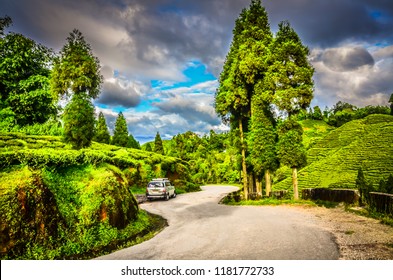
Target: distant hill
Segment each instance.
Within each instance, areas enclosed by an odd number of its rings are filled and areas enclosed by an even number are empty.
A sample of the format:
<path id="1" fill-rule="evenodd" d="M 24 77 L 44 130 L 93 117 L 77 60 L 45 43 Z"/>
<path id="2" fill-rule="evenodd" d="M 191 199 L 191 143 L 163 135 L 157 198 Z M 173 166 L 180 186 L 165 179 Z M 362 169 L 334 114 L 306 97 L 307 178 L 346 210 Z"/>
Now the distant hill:
<path id="1" fill-rule="evenodd" d="M 334 187 L 354 188 L 358 168 L 362 167 L 367 180 L 376 185 L 381 179 L 385 179 L 391 174 L 393 174 L 393 116 L 385 115 L 371 115 L 366 118 L 349 122 L 339 128 L 332 130 L 323 137 L 310 138 L 311 134 L 306 131 L 314 131 L 304 123 L 306 143 L 309 137 L 308 164 L 305 168 L 301 169 L 298 175 L 299 183 L 299 188 Z M 274 185 L 274 189 L 286 189 L 291 190 L 292 186 L 291 178 L 287 177 L 286 179 Z"/>

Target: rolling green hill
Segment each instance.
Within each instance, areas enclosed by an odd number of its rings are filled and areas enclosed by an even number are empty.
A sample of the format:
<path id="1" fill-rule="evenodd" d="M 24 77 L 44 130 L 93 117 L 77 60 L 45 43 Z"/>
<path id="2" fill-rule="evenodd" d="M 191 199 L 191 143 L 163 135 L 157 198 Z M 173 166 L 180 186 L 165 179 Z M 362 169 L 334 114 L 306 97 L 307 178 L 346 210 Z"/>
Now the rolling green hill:
<path id="1" fill-rule="evenodd" d="M 302 126 L 304 131 L 303 138 L 303 142 L 306 148 L 307 149 L 308 149 L 313 146 L 316 142 L 324 137 L 330 132 L 335 129 L 335 128 L 329 125 L 325 122 L 321 120 L 304 120 L 300 122 Z"/>
<path id="2" fill-rule="evenodd" d="M 376 185 L 381 179 L 385 179 L 391 174 L 393 174 L 393 116 L 385 115 L 371 115 L 363 119 L 352 121 L 332 131 L 325 136 L 315 141 L 308 149 L 308 164 L 305 168 L 301 169 L 298 175 L 299 183 L 299 188 L 332 187 L 337 187 L 354 188 L 358 167 L 362 168 L 368 181 Z M 286 179 L 274 185 L 274 189 L 286 189 L 291 190 L 291 177 Z"/>
<path id="3" fill-rule="evenodd" d="M 116 247 L 127 242 L 138 235 L 144 235 L 151 231 L 154 218 L 139 210 L 133 192 L 134 188 L 144 188 L 153 177 L 168 177 L 174 182 L 178 193 L 200 189 L 191 182 L 187 163 L 177 158 L 164 156 L 149 152 L 97 143 L 93 143 L 90 148 L 74 150 L 68 145 L 62 142 L 60 137 L 50 136 L 35 136 L 16 133 L 0 133 L 0 259 L 65 259 L 82 258 L 96 252 Z"/>

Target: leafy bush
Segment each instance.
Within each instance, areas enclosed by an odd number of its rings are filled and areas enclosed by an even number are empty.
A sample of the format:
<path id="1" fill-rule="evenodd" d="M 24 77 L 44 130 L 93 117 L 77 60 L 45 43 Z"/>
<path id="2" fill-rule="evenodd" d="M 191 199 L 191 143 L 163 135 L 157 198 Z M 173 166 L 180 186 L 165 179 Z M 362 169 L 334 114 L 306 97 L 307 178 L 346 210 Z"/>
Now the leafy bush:
<path id="1" fill-rule="evenodd" d="M 42 124 L 38 124 L 38 123 L 30 125 L 22 126 L 14 126 L 14 128 L 10 131 L 15 132 L 19 132 L 23 133 L 27 135 L 35 135 L 48 136 L 46 135 L 55 136 L 62 136 L 64 131 L 62 126 L 60 122 L 54 120 L 50 120 Z"/>

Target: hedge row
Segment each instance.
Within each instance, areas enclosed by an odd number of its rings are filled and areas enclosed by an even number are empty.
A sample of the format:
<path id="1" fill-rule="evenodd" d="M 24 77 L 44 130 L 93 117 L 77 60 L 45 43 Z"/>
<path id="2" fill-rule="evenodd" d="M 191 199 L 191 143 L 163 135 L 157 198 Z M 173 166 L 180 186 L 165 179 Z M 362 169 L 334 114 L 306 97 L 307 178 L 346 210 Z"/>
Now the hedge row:
<path id="1" fill-rule="evenodd" d="M 133 167 L 137 165 L 139 161 L 126 156 L 120 156 L 110 152 L 104 152 L 86 149 L 87 150 L 68 150 L 46 149 L 28 149 L 16 151 L 0 153 L 0 167 L 4 167 L 17 164 L 27 165 L 34 168 L 41 168 L 45 166 L 52 167 L 62 167 L 85 164 L 92 164 L 96 165 L 102 163 L 107 163 L 112 164 L 120 168 Z"/>

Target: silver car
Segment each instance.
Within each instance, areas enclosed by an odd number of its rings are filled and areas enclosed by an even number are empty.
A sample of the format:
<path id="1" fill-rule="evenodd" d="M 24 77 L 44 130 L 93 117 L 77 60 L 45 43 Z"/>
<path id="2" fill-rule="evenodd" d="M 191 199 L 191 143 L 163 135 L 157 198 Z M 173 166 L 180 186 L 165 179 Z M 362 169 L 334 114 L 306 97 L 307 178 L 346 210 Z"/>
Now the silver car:
<path id="1" fill-rule="evenodd" d="M 175 188 L 167 178 L 156 178 L 149 182 L 146 189 L 146 197 L 149 201 L 155 198 L 162 198 L 168 201 L 170 197 L 176 197 L 176 192 Z"/>

